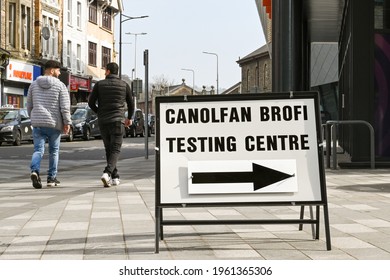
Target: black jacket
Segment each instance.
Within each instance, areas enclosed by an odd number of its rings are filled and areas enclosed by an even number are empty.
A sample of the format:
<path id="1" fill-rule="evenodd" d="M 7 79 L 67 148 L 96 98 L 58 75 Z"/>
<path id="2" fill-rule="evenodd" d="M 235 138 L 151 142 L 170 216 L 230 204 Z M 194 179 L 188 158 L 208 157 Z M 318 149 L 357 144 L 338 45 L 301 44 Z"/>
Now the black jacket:
<path id="1" fill-rule="evenodd" d="M 88 104 L 91 109 L 96 113 L 97 113 L 99 122 L 103 124 L 118 121 L 124 122 L 125 116 L 126 105 L 127 105 L 128 117 L 130 119 L 134 111 L 134 104 L 132 96 L 130 87 L 127 83 L 123 81 L 116 75 L 110 74 L 103 80 L 98 81 L 93 88 L 92 92 L 89 97 Z"/>

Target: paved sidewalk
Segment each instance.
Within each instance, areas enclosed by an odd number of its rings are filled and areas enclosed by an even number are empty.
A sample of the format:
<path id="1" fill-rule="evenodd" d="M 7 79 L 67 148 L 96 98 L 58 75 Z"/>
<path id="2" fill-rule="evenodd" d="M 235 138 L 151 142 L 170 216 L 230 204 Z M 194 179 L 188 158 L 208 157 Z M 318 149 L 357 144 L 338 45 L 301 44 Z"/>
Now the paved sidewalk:
<path id="1" fill-rule="evenodd" d="M 28 175 L 20 176 L 25 170 L 8 170 L 6 162 L 0 162 L 1 171 L 17 179 L 7 184 L 5 180 L 0 181 L 0 259 L 11 259 L 16 260 L 29 259 L 114 260 L 137 259 L 154 260 L 158 259 L 173 260 L 206 259 L 216 260 L 229 259 L 304 260 L 308 259 L 323 260 L 381 259 L 390 260 L 390 169 L 338 170 L 326 170 L 332 249 L 327 252 L 323 224 L 320 233 L 320 240 L 313 240 L 310 226 L 306 224 L 301 232 L 296 225 L 210 225 L 205 226 L 193 225 L 164 227 L 164 240 L 160 242 L 160 254 L 154 253 L 155 237 L 154 209 L 155 181 L 154 172 L 155 160 L 153 155 L 148 159 L 140 158 L 120 160 L 119 168 L 122 172 L 122 183 L 119 187 L 102 188 L 100 178 L 103 161 L 91 161 L 77 162 L 77 168 L 63 168 L 60 172 L 61 187 L 37 189 L 32 188 Z M 287 207 L 272 207 L 189 208 L 164 210 L 164 217 L 175 219 L 231 219 L 268 218 L 275 219 L 298 218 L 300 207 L 296 206 Z M 71 166 L 71 164 L 61 162 L 61 166 Z"/>

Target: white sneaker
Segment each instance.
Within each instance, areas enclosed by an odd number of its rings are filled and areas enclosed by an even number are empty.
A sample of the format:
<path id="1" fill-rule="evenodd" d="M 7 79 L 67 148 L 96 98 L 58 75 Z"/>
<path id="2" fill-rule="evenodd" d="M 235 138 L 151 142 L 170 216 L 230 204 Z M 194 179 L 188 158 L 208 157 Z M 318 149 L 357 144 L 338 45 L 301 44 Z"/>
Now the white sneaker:
<path id="1" fill-rule="evenodd" d="M 120 179 L 118 178 L 113 178 L 111 181 L 111 182 L 113 186 L 117 186 L 120 185 Z"/>
<path id="2" fill-rule="evenodd" d="M 101 176 L 101 180 L 103 183 L 104 187 L 111 187 L 111 179 L 108 173 L 103 173 L 102 178 Z"/>

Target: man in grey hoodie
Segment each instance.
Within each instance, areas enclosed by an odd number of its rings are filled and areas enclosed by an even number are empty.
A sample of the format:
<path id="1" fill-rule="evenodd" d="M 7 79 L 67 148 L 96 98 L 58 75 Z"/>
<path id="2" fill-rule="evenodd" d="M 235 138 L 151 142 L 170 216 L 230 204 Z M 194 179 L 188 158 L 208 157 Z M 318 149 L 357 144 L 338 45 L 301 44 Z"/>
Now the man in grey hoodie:
<path id="1" fill-rule="evenodd" d="M 41 160 L 44 154 L 45 144 L 46 140 L 48 141 L 49 151 L 49 165 L 47 177 L 47 186 L 52 187 L 61 184 L 57 179 L 57 175 L 61 134 L 62 130 L 66 135 L 69 131 L 71 122 L 70 111 L 70 99 L 68 91 L 66 87 L 58 78 L 60 74 L 60 63 L 53 60 L 46 61 L 44 75 L 37 78 L 29 87 L 27 98 L 27 109 L 30 116 L 33 129 L 34 151 L 31 163 L 31 179 L 34 188 L 38 189 L 42 188 L 40 176 L 40 168 Z"/>

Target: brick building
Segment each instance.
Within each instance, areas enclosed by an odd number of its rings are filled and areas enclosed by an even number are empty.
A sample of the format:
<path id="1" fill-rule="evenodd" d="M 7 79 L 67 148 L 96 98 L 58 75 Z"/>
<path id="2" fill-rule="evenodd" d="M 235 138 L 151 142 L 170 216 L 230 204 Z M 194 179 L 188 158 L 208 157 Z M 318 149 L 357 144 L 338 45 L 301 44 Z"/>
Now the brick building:
<path id="1" fill-rule="evenodd" d="M 268 51 L 268 47 L 269 46 L 265 45 L 244 57 L 238 60 L 237 62 L 241 68 L 241 93 L 257 93 L 270 92 L 272 89 L 272 78 L 271 73 L 272 73 L 270 56 Z"/>

